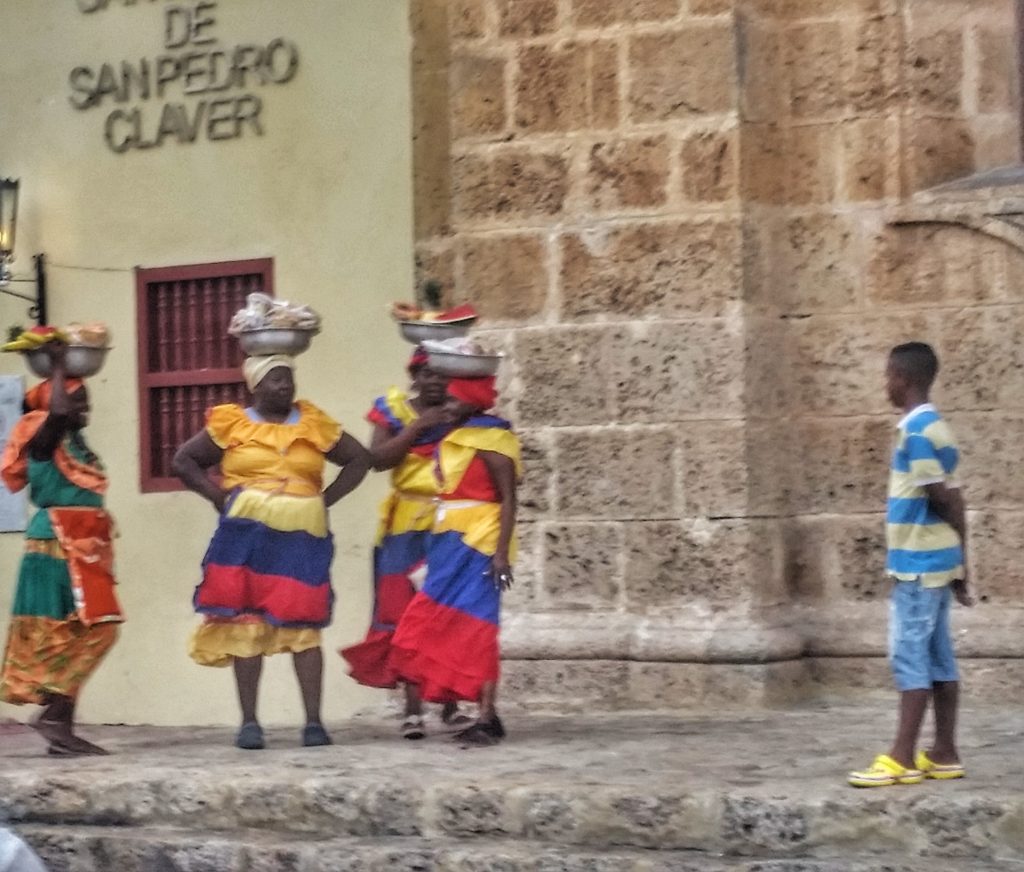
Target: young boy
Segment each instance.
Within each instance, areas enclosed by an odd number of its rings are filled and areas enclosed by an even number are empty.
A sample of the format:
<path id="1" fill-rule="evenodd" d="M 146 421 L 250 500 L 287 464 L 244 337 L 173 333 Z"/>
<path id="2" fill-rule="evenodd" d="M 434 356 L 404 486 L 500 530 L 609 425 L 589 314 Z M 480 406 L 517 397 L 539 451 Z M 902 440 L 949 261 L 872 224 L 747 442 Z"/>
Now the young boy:
<path id="1" fill-rule="evenodd" d="M 889 754 L 880 754 L 866 771 L 850 772 L 849 783 L 860 788 L 920 783 L 924 778 L 947 779 L 964 776 L 955 740 L 959 677 L 948 623 L 952 597 L 965 606 L 972 605 L 965 560 L 966 520 L 964 500 L 953 477 L 960 458 L 952 433 L 929 400 L 929 393 L 938 371 L 938 360 L 930 345 L 914 342 L 898 346 L 890 352 L 886 373 L 887 391 L 891 403 L 906 413 L 898 425 L 898 439 L 890 470 L 887 516 L 887 573 L 892 581 L 890 620 L 890 658 L 900 698 L 899 727 Z M 929 751 L 914 752 L 929 699 L 934 703 L 935 743 Z"/>

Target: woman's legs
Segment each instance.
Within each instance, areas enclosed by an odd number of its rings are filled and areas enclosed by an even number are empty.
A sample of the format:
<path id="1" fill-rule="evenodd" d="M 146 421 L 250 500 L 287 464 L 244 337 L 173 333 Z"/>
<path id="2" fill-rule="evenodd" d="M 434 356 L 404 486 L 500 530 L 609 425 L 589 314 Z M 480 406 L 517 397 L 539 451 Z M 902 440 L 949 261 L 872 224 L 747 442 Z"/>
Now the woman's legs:
<path id="1" fill-rule="evenodd" d="M 294 667 L 297 676 L 304 706 L 307 724 L 321 724 L 321 709 L 323 662 L 322 650 L 317 647 L 294 653 L 293 658 Z"/>
<path id="2" fill-rule="evenodd" d="M 233 657 L 233 663 L 239 701 L 242 713 L 242 723 L 257 723 L 257 703 L 259 683 L 262 671 L 263 659 L 261 655 L 251 657 Z"/>
<path id="3" fill-rule="evenodd" d="M 37 732 L 49 742 L 53 753 L 64 754 L 87 754 L 104 755 L 108 753 L 105 749 L 74 734 L 74 720 L 75 698 L 61 694 L 51 693 L 46 695 L 43 709 L 32 723 Z"/>

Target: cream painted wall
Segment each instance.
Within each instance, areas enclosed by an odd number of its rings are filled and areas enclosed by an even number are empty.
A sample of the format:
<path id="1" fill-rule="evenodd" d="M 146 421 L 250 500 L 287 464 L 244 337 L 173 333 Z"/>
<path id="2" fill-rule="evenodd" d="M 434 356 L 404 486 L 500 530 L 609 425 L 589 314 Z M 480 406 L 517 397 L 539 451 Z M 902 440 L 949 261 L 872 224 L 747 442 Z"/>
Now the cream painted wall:
<path id="1" fill-rule="evenodd" d="M 194 666 L 184 650 L 195 619 L 189 606 L 199 561 L 215 524 L 213 510 L 192 494 L 141 495 L 139 488 L 133 268 L 273 256 L 278 296 L 310 303 L 325 316 L 325 330 L 299 364 L 300 395 L 310 398 L 366 438 L 362 417 L 372 398 L 401 376 L 406 347 L 384 315 L 385 302 L 407 295 L 411 284 L 411 152 L 407 0 L 219 0 L 216 34 L 224 44 L 265 43 L 278 36 L 294 41 L 301 52 L 297 76 L 288 84 L 251 89 L 263 99 L 264 136 L 157 148 L 114 155 L 103 142 L 103 120 L 112 104 L 79 112 L 69 104 L 68 74 L 74 66 L 161 55 L 166 2 L 111 0 L 107 10 L 83 15 L 73 1 L 4 0 L 4 51 L 0 57 L 0 174 L 22 178 L 16 272 L 30 271 L 32 253 L 45 250 L 50 262 L 51 323 L 100 318 L 111 324 L 116 346 L 105 369 L 91 384 L 94 410 L 88 436 L 111 470 L 109 505 L 121 528 L 116 552 L 121 594 L 128 617 L 119 643 L 84 691 L 80 716 L 84 721 L 168 724 L 237 723 L 231 672 Z M 333 579 L 338 600 L 334 625 L 325 633 L 327 718 L 340 719 L 381 697 L 353 685 L 335 650 L 363 635 L 369 612 L 369 543 L 385 482 L 378 476 L 331 512 L 338 547 Z M 260 715 L 266 724 L 301 724 L 301 707 L 289 657 L 276 657 L 266 663 Z M 0 534 L 0 614 L 6 615 L 21 546 L 19 534 Z M 19 301 L 0 297 L 0 327 L 26 321 Z M 0 372 L 19 371 L 21 360 L 4 355 Z M 0 716 L 27 717 L 32 710 L 0 706 Z M 149 100 L 146 110 L 152 119 L 159 101 Z"/>

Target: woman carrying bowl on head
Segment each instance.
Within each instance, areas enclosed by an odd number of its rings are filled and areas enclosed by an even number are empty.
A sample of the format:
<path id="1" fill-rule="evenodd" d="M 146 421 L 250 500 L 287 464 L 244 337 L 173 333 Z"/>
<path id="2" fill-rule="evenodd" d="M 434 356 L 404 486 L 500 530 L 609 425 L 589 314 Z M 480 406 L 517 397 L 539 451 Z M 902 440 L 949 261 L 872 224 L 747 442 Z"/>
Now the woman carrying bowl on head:
<path id="1" fill-rule="evenodd" d="M 407 367 L 415 389 L 412 396 L 396 388 L 376 400 L 367 417 L 373 427 L 371 450 L 376 471 L 391 470 L 392 491 L 381 506 L 381 516 L 373 556 L 374 603 L 371 624 L 364 641 L 339 651 L 349 664 L 351 676 L 362 685 L 388 689 L 404 683 L 405 709 L 401 732 L 406 739 L 422 739 L 426 734 L 418 688 L 411 682 L 402 682 L 389 662 L 392 638 L 401 616 L 412 599 L 426 569 L 426 555 L 439 484 L 434 473 L 434 456 L 438 442 L 452 429 L 446 423 L 447 378 L 429 368 L 426 351 L 417 346 Z M 454 701 L 442 708 L 442 721 L 451 726 L 464 726 L 472 721 L 459 715 Z"/>
<path id="2" fill-rule="evenodd" d="M 438 444 L 435 457 L 439 501 L 430 538 L 425 584 L 404 612 L 393 638 L 391 664 L 402 678 L 417 685 L 423 700 L 445 703 L 463 700 L 479 702 L 478 721 L 456 735 L 462 742 L 493 745 L 506 735 L 495 706 L 499 673 L 499 625 L 501 593 L 511 585 L 518 479 L 521 473 L 520 444 L 507 421 L 485 413 L 497 403 L 494 377 L 450 379 L 446 409 L 452 431 Z"/>
<path id="3" fill-rule="evenodd" d="M 51 755 L 106 754 L 105 750 L 74 733 L 74 712 L 81 688 L 117 640 L 117 626 L 123 619 L 114 591 L 112 548 L 112 522 L 102 507 L 108 481 L 102 465 L 81 434 L 88 421 L 89 399 L 84 382 L 68 376 L 65 366 L 66 345 L 53 339 L 35 350 L 46 357 L 51 376 L 25 393 L 25 415 L 14 425 L 0 463 L 0 474 L 12 493 L 28 487 L 31 500 L 39 508 L 28 524 L 0 681 L 0 700 L 16 704 L 35 704 L 45 707 L 31 725 L 48 742 Z"/>
<path id="4" fill-rule="evenodd" d="M 221 517 L 203 562 L 203 578 L 194 595 L 194 607 L 205 619 L 192 636 L 189 653 L 199 665 L 233 666 L 243 718 L 235 746 L 249 750 L 264 748 L 264 736 L 257 718 L 258 687 L 264 656 L 291 652 L 307 718 L 301 744 L 314 747 L 332 742 L 321 722 L 322 670 L 321 629 L 330 623 L 333 603 L 329 573 L 334 551 L 326 509 L 358 487 L 370 468 L 370 457 L 365 448 L 319 408 L 304 400 L 295 400 L 294 357 L 283 355 L 247 357 L 242 371 L 254 401 L 248 409 L 232 403 L 208 410 L 206 427 L 183 444 L 174 458 L 174 470 L 185 485 L 211 502 Z M 343 468 L 334 481 L 323 489 L 324 460 Z M 224 479 L 219 485 L 206 472 L 219 464 Z"/>

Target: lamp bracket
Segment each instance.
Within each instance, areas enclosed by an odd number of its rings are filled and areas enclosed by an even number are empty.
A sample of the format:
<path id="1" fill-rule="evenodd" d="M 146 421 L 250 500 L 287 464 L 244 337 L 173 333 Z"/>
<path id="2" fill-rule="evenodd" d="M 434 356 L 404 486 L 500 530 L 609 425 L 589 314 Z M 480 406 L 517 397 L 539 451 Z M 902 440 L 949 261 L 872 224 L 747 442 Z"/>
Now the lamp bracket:
<path id="1" fill-rule="evenodd" d="M 4 284 L 0 284 L 0 293 L 32 303 L 28 310 L 28 314 L 39 325 L 45 325 L 47 321 L 47 287 L 45 265 L 45 256 L 42 252 L 33 257 L 35 268 L 35 276 L 31 278 L 10 278 L 7 283 L 35 283 L 35 295 L 31 295 L 12 290 Z"/>

